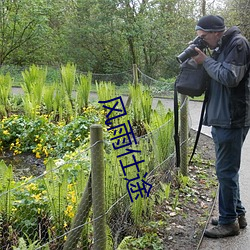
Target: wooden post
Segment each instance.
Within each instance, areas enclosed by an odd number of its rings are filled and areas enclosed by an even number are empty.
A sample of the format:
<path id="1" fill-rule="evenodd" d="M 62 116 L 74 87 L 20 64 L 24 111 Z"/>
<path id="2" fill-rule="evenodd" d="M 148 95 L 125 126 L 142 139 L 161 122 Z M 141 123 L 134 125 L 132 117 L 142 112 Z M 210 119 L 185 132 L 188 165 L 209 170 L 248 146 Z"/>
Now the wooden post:
<path id="1" fill-rule="evenodd" d="M 82 225 L 86 222 L 91 206 L 91 196 L 92 198 L 91 189 L 91 175 L 90 175 L 86 186 L 80 202 L 78 208 L 76 215 L 74 218 L 71 228 L 70 232 L 67 237 L 67 239 L 64 245 L 63 250 L 66 250 L 77 249 L 77 244 L 80 238 L 81 234 L 83 230 L 83 226 L 80 225 Z"/>
<path id="2" fill-rule="evenodd" d="M 135 87 L 138 83 L 138 74 L 137 65 L 135 64 L 133 64 L 133 83 Z M 130 105 L 131 103 L 131 95 L 129 94 L 127 101 L 125 106 L 126 106 L 127 109 Z"/>
<path id="3" fill-rule="evenodd" d="M 180 151 L 180 164 L 181 174 L 185 176 L 187 176 L 188 172 L 188 97 L 185 95 L 180 94 L 181 100 L 180 119 L 180 146 L 181 144 Z"/>
<path id="4" fill-rule="evenodd" d="M 136 85 L 138 84 L 138 74 L 137 65 L 135 64 L 133 64 L 133 84 Z"/>
<path id="5" fill-rule="evenodd" d="M 105 196 L 104 173 L 104 156 L 103 137 L 103 133 L 102 126 L 98 124 L 91 126 L 90 130 L 91 142 L 91 159 L 92 181 L 92 193 L 93 215 L 93 229 L 94 239 L 93 250 L 106 250 L 106 227 L 105 204 Z"/>

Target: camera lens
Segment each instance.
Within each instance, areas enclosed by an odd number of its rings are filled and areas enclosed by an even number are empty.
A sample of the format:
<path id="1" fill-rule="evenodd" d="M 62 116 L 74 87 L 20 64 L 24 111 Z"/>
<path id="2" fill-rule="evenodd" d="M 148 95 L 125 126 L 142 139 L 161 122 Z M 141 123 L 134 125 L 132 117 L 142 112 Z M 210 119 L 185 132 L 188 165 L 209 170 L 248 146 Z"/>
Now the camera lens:
<path id="1" fill-rule="evenodd" d="M 194 56 L 198 54 L 195 50 L 194 48 L 197 46 L 193 44 L 192 43 L 189 47 L 184 50 L 181 54 L 177 56 L 177 60 L 179 63 L 183 63 L 185 61 L 189 58 Z"/>

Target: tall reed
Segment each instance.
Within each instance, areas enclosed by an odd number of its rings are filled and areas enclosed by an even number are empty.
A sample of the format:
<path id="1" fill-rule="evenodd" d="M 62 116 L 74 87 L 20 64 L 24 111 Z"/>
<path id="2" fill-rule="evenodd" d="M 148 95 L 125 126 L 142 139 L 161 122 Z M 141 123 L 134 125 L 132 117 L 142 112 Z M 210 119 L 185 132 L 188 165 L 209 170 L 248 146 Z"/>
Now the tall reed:
<path id="1" fill-rule="evenodd" d="M 65 90 L 67 95 L 68 95 L 70 101 L 72 102 L 72 93 L 75 85 L 76 77 L 76 65 L 75 65 L 71 63 L 67 63 L 66 66 L 61 66 L 61 70 L 62 86 L 63 86 Z"/>
<path id="2" fill-rule="evenodd" d="M 60 231 L 63 227 L 64 219 L 64 210 L 65 212 L 67 206 L 68 178 L 66 172 L 62 173 L 61 171 L 55 170 L 56 166 L 52 159 L 49 159 L 49 160 L 46 165 L 46 171 L 47 173 L 44 179 L 43 178 L 44 182 L 48 196 L 49 201 L 49 205 L 52 216 L 56 225 L 56 229 Z"/>
<path id="3" fill-rule="evenodd" d="M 8 116 L 7 115 L 9 107 L 8 103 L 8 99 L 10 95 L 11 91 L 12 84 L 12 80 L 10 74 L 8 73 L 5 75 L 0 75 L 0 115 Z"/>
<path id="4" fill-rule="evenodd" d="M 13 174 L 13 170 L 11 165 L 7 166 L 6 165 L 3 160 L 1 161 L 0 162 L 0 214 L 5 216 L 5 222 L 9 222 L 10 218 L 11 218 L 13 202 L 13 195 L 10 191 L 13 187 L 14 179 Z"/>
<path id="5" fill-rule="evenodd" d="M 31 117 L 35 117 L 37 112 L 39 112 L 42 100 L 44 87 L 45 85 L 47 73 L 47 68 L 43 68 L 33 65 L 29 68 L 29 69 L 22 72 L 24 82 L 20 84 L 24 92 L 24 97 L 23 97 L 25 113 L 29 116 Z"/>
<path id="6" fill-rule="evenodd" d="M 150 123 L 151 112 L 152 108 L 152 101 L 153 99 L 151 93 L 149 89 L 144 89 L 144 86 L 140 84 L 136 84 L 138 85 L 129 85 L 129 90 L 131 97 L 131 102 L 132 100 L 131 107 L 136 125 L 137 124 L 141 122 L 145 122 Z"/>
<path id="7" fill-rule="evenodd" d="M 53 110 L 53 105 L 55 92 L 56 84 L 54 84 L 52 85 L 46 86 L 45 90 L 44 88 L 44 94 L 43 98 L 44 106 L 45 104 L 47 114 L 50 114 Z"/>
<path id="8" fill-rule="evenodd" d="M 152 141 L 151 143 L 155 157 L 156 163 L 160 163 L 167 159 L 169 156 L 173 151 L 174 144 L 173 139 L 173 131 L 174 127 L 173 116 L 173 112 L 169 110 L 167 111 L 161 101 L 159 101 L 156 108 L 152 113 L 151 116 L 151 120 L 150 124 L 146 124 L 146 129 L 148 133 L 152 133 L 150 137 Z"/>
<path id="9" fill-rule="evenodd" d="M 96 82 L 96 86 L 98 98 L 98 101 L 106 101 L 111 99 L 115 97 L 116 97 L 116 91 L 115 84 L 111 82 L 105 82 L 101 81 L 100 83 Z"/>
<path id="10" fill-rule="evenodd" d="M 77 106 L 79 111 L 83 109 L 83 108 L 88 106 L 90 92 L 91 88 L 92 78 L 92 73 L 88 72 L 88 74 L 86 75 L 80 75 L 78 79 L 79 84 L 77 88 L 77 93 L 76 100 Z"/>

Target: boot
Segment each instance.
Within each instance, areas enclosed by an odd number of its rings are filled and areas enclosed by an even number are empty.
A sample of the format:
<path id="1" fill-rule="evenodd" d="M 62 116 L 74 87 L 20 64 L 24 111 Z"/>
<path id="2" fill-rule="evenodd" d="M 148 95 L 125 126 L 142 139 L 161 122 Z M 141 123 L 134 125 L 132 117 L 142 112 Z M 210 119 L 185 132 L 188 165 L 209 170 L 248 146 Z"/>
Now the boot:
<path id="1" fill-rule="evenodd" d="M 209 229 L 206 229 L 204 235 L 210 238 L 221 238 L 231 236 L 239 235 L 240 231 L 239 232 L 239 228 L 240 230 L 238 222 L 235 222 L 231 224 L 222 225 L 224 224 L 218 224 L 218 225 L 213 227 Z"/>
<path id="2" fill-rule="evenodd" d="M 246 219 L 245 214 L 240 215 L 238 217 L 238 221 L 240 229 L 244 229 L 247 225 L 247 223 Z M 218 219 L 216 218 L 212 218 L 211 220 L 211 224 L 217 226 L 218 224 Z"/>

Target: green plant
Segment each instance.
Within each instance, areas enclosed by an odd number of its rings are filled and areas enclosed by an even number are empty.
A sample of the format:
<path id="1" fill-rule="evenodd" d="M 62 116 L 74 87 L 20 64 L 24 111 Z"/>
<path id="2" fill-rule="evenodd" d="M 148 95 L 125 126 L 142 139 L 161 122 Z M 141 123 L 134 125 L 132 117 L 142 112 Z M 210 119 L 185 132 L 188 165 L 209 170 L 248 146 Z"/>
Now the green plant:
<path id="1" fill-rule="evenodd" d="M 77 88 L 77 94 L 76 98 L 77 106 L 79 111 L 78 112 L 82 110 L 82 109 L 87 107 L 88 106 L 90 90 L 91 90 L 92 75 L 89 71 L 87 75 L 80 75 L 78 79 L 79 84 Z"/>
<path id="2" fill-rule="evenodd" d="M 20 237 L 18 240 L 18 246 L 13 246 L 13 250 L 34 250 L 39 248 L 40 246 L 40 242 L 37 240 L 36 239 L 33 243 L 32 241 L 27 234 L 26 236 L 25 234 L 25 238 L 27 239 L 27 243 L 23 237 Z M 43 250 L 49 250 L 49 246 L 47 245 L 42 247 Z"/>
<path id="3" fill-rule="evenodd" d="M 179 197 L 180 193 L 179 190 L 175 190 L 175 196 L 172 204 L 172 208 L 175 210 L 178 206 L 179 202 Z"/>
<path id="4" fill-rule="evenodd" d="M 43 184 L 40 178 L 36 180 L 36 179 L 31 176 L 29 177 L 22 177 L 20 181 L 17 184 L 19 187 L 12 191 L 14 193 L 15 199 L 13 203 L 13 227 L 18 231 L 22 227 L 22 231 L 18 233 L 22 237 L 32 240 L 36 240 L 38 235 L 40 235 L 40 239 L 46 235 L 48 229 L 44 230 L 39 230 L 39 227 L 45 228 L 43 221 L 49 222 L 49 213 L 48 200 L 47 193 Z M 26 237 L 28 234 L 28 238 Z"/>
<path id="5" fill-rule="evenodd" d="M 170 194 L 171 190 L 171 183 L 164 183 L 160 182 L 160 187 L 161 187 L 159 191 L 158 191 L 156 195 L 157 195 L 158 198 L 159 196 L 159 200 L 160 204 L 164 201 L 169 199 Z"/>
<path id="6" fill-rule="evenodd" d="M 11 191 L 14 185 L 14 180 L 12 167 L 11 165 L 7 166 L 6 165 L 2 159 L 0 162 L 0 213 L 5 216 L 5 219 L 8 224 L 9 222 L 11 217 L 13 204 L 13 198 L 14 200 L 13 194 Z"/>
<path id="7" fill-rule="evenodd" d="M 69 63 L 67 63 L 66 66 L 61 66 L 61 71 L 62 85 L 65 90 L 68 97 L 71 102 L 72 102 L 72 92 L 74 88 L 76 79 L 76 65 Z"/>
<path id="8" fill-rule="evenodd" d="M 100 83 L 96 82 L 96 86 L 98 97 L 98 101 L 106 101 L 112 99 L 116 97 L 116 89 L 115 84 L 114 84 L 111 82 L 105 82 L 101 81 Z"/>
<path id="9" fill-rule="evenodd" d="M 44 90 L 44 92 L 43 101 L 46 108 L 46 113 L 49 114 L 53 111 L 53 107 L 54 99 L 55 89 L 56 85 L 54 83 L 53 85 L 47 86 L 46 87 Z"/>
<path id="10" fill-rule="evenodd" d="M 67 175 L 62 173 L 61 171 L 55 170 L 56 166 L 53 160 L 51 159 L 50 158 L 46 165 L 46 172 L 47 170 L 46 178 L 44 178 L 44 185 L 45 185 L 49 200 L 49 203 L 50 209 L 54 219 L 57 221 L 57 226 L 62 226 L 63 219 L 63 215 L 67 205 L 66 203 L 67 199 L 67 190 L 68 184 L 67 186 L 68 180 Z"/>
<path id="11" fill-rule="evenodd" d="M 152 140 L 151 144 L 153 148 L 155 158 L 158 163 L 160 163 L 167 159 L 169 156 L 173 151 L 174 146 L 173 135 L 174 124 L 173 119 L 173 112 L 169 110 L 170 111 L 166 111 L 165 107 L 163 106 L 162 102 L 159 101 L 155 110 L 154 109 L 151 115 L 151 120 L 150 124 L 145 124 L 146 129 L 149 134 L 150 139 Z"/>
<path id="12" fill-rule="evenodd" d="M 125 237 L 118 247 L 117 250 L 124 250 L 131 249 L 129 250 L 146 249 L 159 250 L 163 250 L 163 243 L 162 241 L 156 233 L 145 233 L 142 237 L 136 238 L 129 236 Z"/>
<path id="13" fill-rule="evenodd" d="M 141 122 L 150 123 L 151 114 L 152 106 L 152 97 L 151 93 L 148 89 L 144 89 L 143 85 L 139 84 L 135 85 L 129 85 L 129 89 L 132 103 L 131 104 L 131 109 L 133 114 L 134 120 L 136 124 L 140 124 Z"/>
<path id="14" fill-rule="evenodd" d="M 65 90 L 65 88 L 62 84 L 56 83 L 55 84 L 55 89 L 53 99 L 53 111 L 52 113 L 54 120 L 59 121 L 61 121 L 65 120 L 68 122 L 72 120 L 74 112 L 73 111 L 73 101 L 71 100 L 71 96 L 69 96 Z"/>
<path id="15" fill-rule="evenodd" d="M 178 175 L 178 181 L 181 189 L 185 189 L 188 185 L 190 187 L 192 184 L 190 179 L 189 176 L 185 176 L 180 173 Z"/>
<path id="16" fill-rule="evenodd" d="M 34 65 L 32 65 L 29 69 L 22 72 L 23 79 L 24 81 L 21 85 L 21 86 L 24 91 L 24 95 L 23 99 L 24 105 L 24 110 L 26 114 L 30 117 L 34 118 L 37 114 L 37 112 L 40 112 L 40 108 L 42 100 L 43 95 L 43 91 L 46 80 L 47 70 L 47 68 L 44 69 Z"/>
<path id="17" fill-rule="evenodd" d="M 0 115 L 4 116 L 8 116 L 7 115 L 9 108 L 9 101 L 8 99 L 10 95 L 11 91 L 12 84 L 12 80 L 9 73 L 5 74 L 7 75 L 0 75 Z"/>

